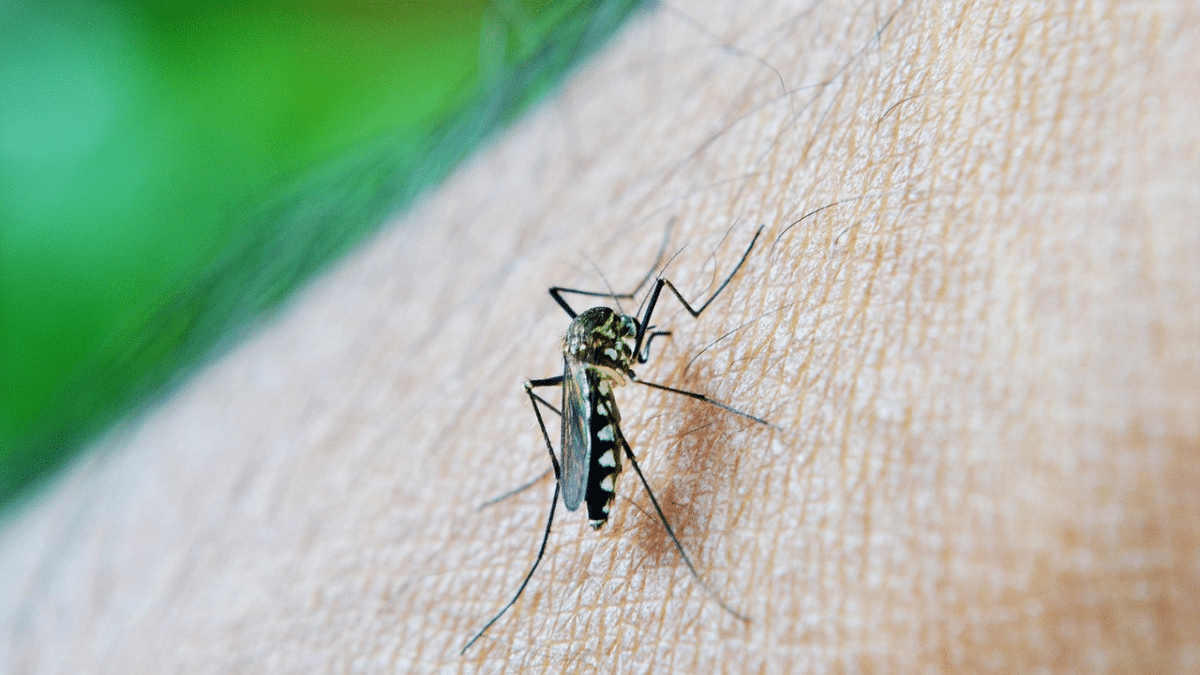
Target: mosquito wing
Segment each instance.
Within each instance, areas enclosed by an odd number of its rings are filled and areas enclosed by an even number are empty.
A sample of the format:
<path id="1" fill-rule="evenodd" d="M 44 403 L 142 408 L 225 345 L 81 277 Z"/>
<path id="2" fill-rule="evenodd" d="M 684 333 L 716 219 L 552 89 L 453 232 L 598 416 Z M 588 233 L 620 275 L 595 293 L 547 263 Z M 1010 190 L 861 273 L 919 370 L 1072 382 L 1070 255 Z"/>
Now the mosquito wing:
<path id="1" fill-rule="evenodd" d="M 591 436 L 589 427 L 592 395 L 589 384 L 586 365 L 580 360 L 567 357 L 564 364 L 564 374 L 562 388 L 562 404 L 561 445 L 562 465 L 561 490 L 564 504 L 568 510 L 573 511 L 579 507 L 585 495 L 590 463 L 590 442 Z"/>

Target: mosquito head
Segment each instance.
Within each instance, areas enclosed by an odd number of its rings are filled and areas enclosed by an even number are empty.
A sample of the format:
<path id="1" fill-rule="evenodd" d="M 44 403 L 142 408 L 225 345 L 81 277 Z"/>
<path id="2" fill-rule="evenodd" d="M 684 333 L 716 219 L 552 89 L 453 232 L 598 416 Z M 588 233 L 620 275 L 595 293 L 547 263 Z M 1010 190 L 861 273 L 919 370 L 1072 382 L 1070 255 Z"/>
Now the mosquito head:
<path id="1" fill-rule="evenodd" d="M 631 342 L 637 337 L 637 322 L 635 318 L 606 307 L 594 307 L 578 315 L 572 322 L 564 338 L 564 355 L 568 360 L 583 364 L 607 375 L 618 384 L 624 384 L 627 375 L 631 375 L 634 356 Z"/>

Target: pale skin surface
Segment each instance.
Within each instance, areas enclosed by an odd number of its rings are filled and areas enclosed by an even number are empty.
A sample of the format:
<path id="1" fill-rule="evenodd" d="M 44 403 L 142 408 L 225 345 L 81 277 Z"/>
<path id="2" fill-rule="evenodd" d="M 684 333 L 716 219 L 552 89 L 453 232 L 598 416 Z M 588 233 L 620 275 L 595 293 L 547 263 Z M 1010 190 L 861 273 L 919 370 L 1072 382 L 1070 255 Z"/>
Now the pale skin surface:
<path id="1" fill-rule="evenodd" d="M 0 672 L 1036 672 L 1195 672 L 1200 665 L 1200 214 L 1200 39 L 1194 2 L 1135 3 L 853 3 L 664 9 L 632 28 L 550 104 L 342 268 L 329 274 L 271 327 L 208 370 L 137 427 L 117 434 L 0 537 Z M 642 378 L 707 393 L 771 421 L 771 430 L 691 401 L 631 385 L 617 391 L 627 437 L 707 585 L 752 620 L 746 625 L 721 610 L 682 565 L 631 471 L 622 476 L 612 520 L 599 534 L 560 507 L 546 558 L 522 600 L 462 658 L 457 651 L 511 596 L 536 552 L 553 487 L 549 480 L 481 512 L 475 506 L 543 472 L 549 461 L 519 382 L 555 374 L 566 318 L 544 291 L 551 284 L 624 289 L 644 275 L 672 217 L 669 276 L 695 299 L 731 267 L 761 222 L 766 234 L 725 294 L 696 322 L 666 299 L 655 322 L 676 334 L 659 342 Z"/>

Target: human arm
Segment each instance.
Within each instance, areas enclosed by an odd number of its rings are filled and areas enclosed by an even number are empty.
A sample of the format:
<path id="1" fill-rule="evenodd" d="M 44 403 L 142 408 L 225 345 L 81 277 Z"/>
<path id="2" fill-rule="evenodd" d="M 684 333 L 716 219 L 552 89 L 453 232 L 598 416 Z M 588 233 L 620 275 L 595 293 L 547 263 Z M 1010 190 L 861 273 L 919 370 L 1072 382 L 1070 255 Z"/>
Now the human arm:
<path id="1" fill-rule="evenodd" d="M 941 670 L 1177 671 L 1196 638 L 1197 463 L 1200 429 L 1198 180 L 1196 15 L 1186 2 L 1056 9 L 1026 3 L 862 5 L 826 2 L 809 8 L 666 7 L 629 31 L 550 104 L 480 157 L 354 259 L 319 282 L 287 313 L 81 467 L 4 544 L 15 652 L 52 670 L 417 670 L 628 671 Z M 598 534 L 560 509 L 546 559 L 522 601 L 462 658 L 457 650 L 509 598 L 534 557 L 552 489 L 548 482 L 480 512 L 477 504 L 540 473 L 549 464 L 520 381 L 554 374 L 564 317 L 544 290 L 551 285 L 623 286 L 643 275 L 673 217 L 671 279 L 698 296 L 731 264 L 760 222 L 767 237 L 719 301 L 697 321 L 678 311 L 640 377 L 705 393 L 769 420 L 775 431 L 655 391 L 621 389 L 626 431 L 665 510 L 708 585 L 752 619 L 746 625 L 721 610 L 686 572 L 634 479 L 623 479 L 614 519 Z"/>

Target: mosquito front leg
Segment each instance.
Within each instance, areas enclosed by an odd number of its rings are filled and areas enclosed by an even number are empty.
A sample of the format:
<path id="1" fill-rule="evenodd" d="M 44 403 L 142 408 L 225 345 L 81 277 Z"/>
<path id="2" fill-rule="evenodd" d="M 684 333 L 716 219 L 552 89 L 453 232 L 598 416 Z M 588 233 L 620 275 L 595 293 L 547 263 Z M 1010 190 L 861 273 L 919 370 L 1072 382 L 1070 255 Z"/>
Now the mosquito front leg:
<path id="1" fill-rule="evenodd" d="M 676 287 L 668 279 L 660 277 L 657 281 L 648 301 L 644 315 L 638 322 L 638 329 L 635 341 L 634 352 L 640 363 L 645 363 L 648 359 L 648 340 L 644 354 L 642 348 L 644 339 L 648 331 L 653 331 L 650 322 L 660 294 L 664 288 L 668 288 L 691 315 L 696 319 L 713 302 L 728 285 L 746 261 L 765 227 L 761 225 L 736 266 L 715 291 L 699 308 L 693 308 Z M 652 332 L 650 338 L 655 337 Z"/>

